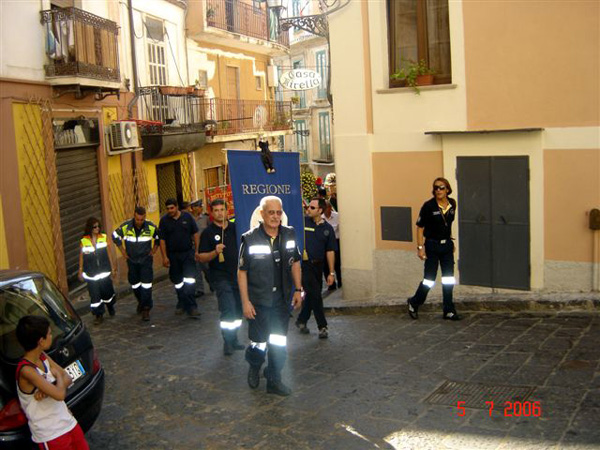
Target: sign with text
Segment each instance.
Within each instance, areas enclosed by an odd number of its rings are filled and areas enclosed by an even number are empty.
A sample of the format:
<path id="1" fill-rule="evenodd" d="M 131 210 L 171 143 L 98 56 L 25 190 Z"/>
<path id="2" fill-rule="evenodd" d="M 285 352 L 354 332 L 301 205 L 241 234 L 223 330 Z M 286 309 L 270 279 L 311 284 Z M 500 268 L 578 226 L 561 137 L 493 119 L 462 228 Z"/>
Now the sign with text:
<path id="1" fill-rule="evenodd" d="M 236 227 L 238 235 L 238 244 L 242 234 L 258 224 L 260 216 L 260 200 L 266 196 L 271 195 L 279 197 L 282 201 L 284 216 L 282 220 L 284 225 L 293 226 L 296 232 L 298 246 L 302 253 L 303 247 L 303 215 L 300 176 L 300 168 L 299 153 L 272 152 L 274 173 L 267 173 L 262 161 L 260 152 L 252 151 L 228 150 L 227 157 L 232 191 L 236 209 Z"/>
<path id="2" fill-rule="evenodd" d="M 231 185 L 225 185 L 221 186 L 213 187 L 205 189 L 206 199 L 206 206 L 205 211 L 208 212 L 210 211 L 210 205 L 213 200 L 218 199 L 224 199 L 227 204 L 227 209 L 228 217 L 231 218 L 235 217 L 235 212 L 231 188 Z"/>
<path id="3" fill-rule="evenodd" d="M 285 71 L 280 78 L 279 82 L 283 87 L 287 89 L 301 91 L 308 90 L 319 87 L 321 84 L 321 77 L 319 73 L 315 71 L 307 69 L 292 69 L 294 70 Z"/>

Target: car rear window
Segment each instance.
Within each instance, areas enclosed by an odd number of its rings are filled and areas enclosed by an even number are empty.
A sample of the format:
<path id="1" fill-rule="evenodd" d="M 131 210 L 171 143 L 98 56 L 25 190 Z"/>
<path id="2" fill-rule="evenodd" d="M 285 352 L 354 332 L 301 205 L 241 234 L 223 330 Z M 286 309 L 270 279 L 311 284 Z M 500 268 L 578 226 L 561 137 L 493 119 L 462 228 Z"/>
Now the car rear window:
<path id="1" fill-rule="evenodd" d="M 14 360 L 21 358 L 24 352 L 16 337 L 16 327 L 20 318 L 26 315 L 37 315 L 45 317 L 50 321 L 53 337 L 55 342 L 69 334 L 78 325 L 79 320 L 71 305 L 50 281 L 42 277 L 33 277 L 35 278 L 20 279 L 11 284 L 0 287 L 0 352 L 5 359 Z"/>

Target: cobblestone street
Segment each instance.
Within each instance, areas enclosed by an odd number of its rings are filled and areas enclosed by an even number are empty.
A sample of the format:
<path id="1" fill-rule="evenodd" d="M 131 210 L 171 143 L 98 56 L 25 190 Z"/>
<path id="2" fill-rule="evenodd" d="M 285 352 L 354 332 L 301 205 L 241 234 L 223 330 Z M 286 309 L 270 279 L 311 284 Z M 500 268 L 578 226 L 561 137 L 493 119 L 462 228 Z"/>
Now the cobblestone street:
<path id="1" fill-rule="evenodd" d="M 116 317 L 106 319 L 101 326 L 94 326 L 88 313 L 85 317 L 108 378 L 102 414 L 87 436 L 92 449 L 359 449 L 380 448 L 413 449 L 495 449 L 600 448 L 600 316 L 597 312 L 466 313 L 463 322 L 442 321 L 440 312 L 423 314 L 419 321 L 411 321 L 406 314 L 329 315 L 330 340 L 318 340 L 314 321 L 310 320 L 311 335 L 299 335 L 291 320 L 288 341 L 289 358 L 283 376 L 294 391 L 291 397 L 284 398 L 266 394 L 264 377 L 258 390 L 252 391 L 246 384 L 247 365 L 242 351 L 224 358 L 215 298 L 211 293 L 200 300 L 201 320 L 175 315 L 175 293 L 169 282 L 160 282 L 154 289 L 155 306 L 149 323 L 140 322 L 132 295 L 119 300 Z M 486 405 L 466 409 L 463 417 L 456 406 L 433 404 L 426 399 L 447 380 L 492 385 L 534 386 L 529 402 L 540 401 L 542 417 L 505 417 L 504 405 L 496 405 L 491 415 Z M 246 341 L 246 325 L 240 335 Z"/>

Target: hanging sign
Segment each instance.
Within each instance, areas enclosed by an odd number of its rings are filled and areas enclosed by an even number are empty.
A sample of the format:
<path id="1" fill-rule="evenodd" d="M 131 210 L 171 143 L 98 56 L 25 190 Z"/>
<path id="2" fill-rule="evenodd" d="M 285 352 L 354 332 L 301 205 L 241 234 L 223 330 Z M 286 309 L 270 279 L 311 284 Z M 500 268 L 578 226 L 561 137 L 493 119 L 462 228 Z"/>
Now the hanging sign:
<path id="1" fill-rule="evenodd" d="M 280 78 L 279 82 L 284 88 L 292 90 L 301 91 L 307 90 L 319 87 L 321 84 L 321 77 L 319 73 L 315 71 L 307 69 L 292 69 L 294 70 L 285 71 Z"/>

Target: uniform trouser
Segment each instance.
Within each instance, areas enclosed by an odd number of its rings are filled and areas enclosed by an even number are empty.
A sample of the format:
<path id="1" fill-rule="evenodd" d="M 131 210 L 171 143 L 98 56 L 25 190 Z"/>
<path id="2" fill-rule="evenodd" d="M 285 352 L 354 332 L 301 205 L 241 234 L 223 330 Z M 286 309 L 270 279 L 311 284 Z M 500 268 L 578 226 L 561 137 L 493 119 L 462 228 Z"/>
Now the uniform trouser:
<path id="1" fill-rule="evenodd" d="M 218 301 L 218 306 L 220 313 L 220 326 L 223 338 L 227 342 L 232 343 L 237 341 L 237 336 L 238 330 L 241 326 L 242 322 L 242 311 L 240 295 L 237 281 L 234 276 L 230 277 L 217 275 L 212 275 L 212 282 L 214 288 L 215 288 Z"/>
<path id="2" fill-rule="evenodd" d="M 182 309 L 188 313 L 197 308 L 197 304 L 194 296 L 195 290 L 195 274 L 196 268 L 195 264 L 194 251 L 190 250 L 185 252 L 174 252 L 167 254 L 170 262 L 169 273 L 170 280 L 174 284 L 176 291 L 178 300 L 177 305 L 177 309 Z"/>
<path id="3" fill-rule="evenodd" d="M 152 294 L 153 268 L 153 260 L 150 255 L 145 261 L 139 263 L 128 260 L 128 279 L 141 310 L 149 310 L 153 307 Z"/>
<path id="4" fill-rule="evenodd" d="M 319 329 L 327 327 L 327 323 L 324 312 L 322 294 L 322 284 L 323 262 L 302 261 L 302 285 L 305 291 L 305 297 L 302 308 L 297 320 L 298 323 L 306 324 L 309 319 L 312 311 L 313 312 Z"/>
<path id="5" fill-rule="evenodd" d="M 341 261 L 340 244 L 339 239 L 336 239 L 337 243 L 337 250 L 335 251 L 335 255 L 334 270 L 336 275 L 337 287 L 340 288 L 342 287 Z M 323 273 L 326 280 L 331 271 L 331 268 L 329 268 L 328 264 L 323 264 Z"/>
<path id="6" fill-rule="evenodd" d="M 245 359 L 250 365 L 260 368 L 264 362 L 267 354 L 268 356 L 268 373 L 269 379 L 276 381 L 281 380 L 281 372 L 287 358 L 287 334 L 289 319 L 289 306 L 283 300 L 281 293 L 278 293 L 271 307 L 256 305 L 254 307 L 256 312 L 255 319 L 247 321 L 249 325 L 248 334 L 251 344 L 246 348 Z"/>
<path id="7" fill-rule="evenodd" d="M 453 300 L 453 288 L 455 283 L 454 272 L 454 245 L 453 241 L 449 239 L 444 243 L 428 239 L 425 242 L 425 247 L 426 259 L 424 265 L 424 279 L 419 285 L 415 294 L 411 299 L 411 304 L 417 308 L 424 303 L 431 288 L 434 286 L 437 273 L 438 263 L 441 267 L 442 275 L 443 313 L 456 312 Z"/>
<path id="8" fill-rule="evenodd" d="M 116 302 L 116 297 L 110 274 L 108 271 L 108 275 L 102 278 L 94 280 L 91 280 L 84 276 L 87 282 L 88 291 L 90 295 L 90 301 L 91 311 L 93 315 L 103 315 L 105 310 L 105 305 L 112 307 Z"/>
<path id="9" fill-rule="evenodd" d="M 196 261 L 196 277 L 195 275 L 196 282 L 195 293 L 204 293 L 205 291 L 203 274 L 208 282 L 209 278 L 209 270 L 207 264 Z"/>

